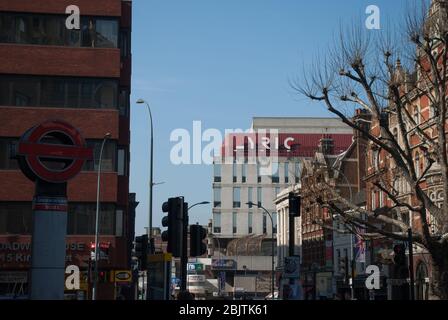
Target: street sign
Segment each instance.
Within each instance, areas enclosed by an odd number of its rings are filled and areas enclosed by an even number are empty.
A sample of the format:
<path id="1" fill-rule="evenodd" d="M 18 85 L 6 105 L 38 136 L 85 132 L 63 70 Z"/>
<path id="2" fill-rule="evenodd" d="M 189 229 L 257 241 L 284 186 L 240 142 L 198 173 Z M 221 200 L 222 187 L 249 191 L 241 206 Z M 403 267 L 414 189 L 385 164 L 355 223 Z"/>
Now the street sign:
<path id="1" fill-rule="evenodd" d="M 85 142 L 78 130 L 69 124 L 62 121 L 55 120 L 42 123 L 26 131 L 19 141 L 17 153 L 20 167 L 25 175 L 32 181 L 39 179 L 52 183 L 62 183 L 67 181 L 76 176 L 81 170 L 85 161 L 93 158 L 93 150 L 86 147 Z"/>
<path id="2" fill-rule="evenodd" d="M 114 271 L 113 274 L 114 275 L 113 282 L 120 283 L 128 283 L 132 281 L 132 271 L 130 270 L 121 270 L 117 271 Z"/>
<path id="3" fill-rule="evenodd" d="M 189 263 L 188 262 L 187 267 L 188 272 L 202 272 L 204 269 L 204 265 L 200 263 Z"/>

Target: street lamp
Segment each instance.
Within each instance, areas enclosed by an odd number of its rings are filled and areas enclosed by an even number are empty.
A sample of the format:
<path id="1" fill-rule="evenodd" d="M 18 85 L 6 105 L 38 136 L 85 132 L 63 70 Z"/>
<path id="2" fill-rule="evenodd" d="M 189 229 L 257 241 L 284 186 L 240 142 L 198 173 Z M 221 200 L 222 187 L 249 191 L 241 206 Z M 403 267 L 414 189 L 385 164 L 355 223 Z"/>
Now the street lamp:
<path id="1" fill-rule="evenodd" d="M 99 249 L 98 251 L 99 244 L 98 242 L 99 234 L 99 217 L 100 211 L 99 213 L 100 195 L 100 183 L 101 173 L 102 159 L 103 151 L 106 141 L 111 137 L 111 133 L 107 133 L 104 137 L 101 146 L 100 150 L 98 170 L 97 179 L 97 193 L 96 206 L 95 229 L 95 249 L 94 272 L 94 279 L 92 291 L 92 300 L 97 300 L 97 292 L 98 272 Z"/>
<path id="2" fill-rule="evenodd" d="M 153 156 L 153 123 L 152 114 L 150 106 L 148 102 L 142 99 L 139 99 L 135 102 L 138 104 L 146 104 L 149 113 L 150 119 L 150 166 L 149 189 L 149 233 L 150 253 L 152 254 L 153 243 L 152 230 L 152 224 L 153 216 L 152 212 L 153 206 L 153 185 L 154 187 L 153 178 L 153 163 L 154 165 Z"/>
<path id="3" fill-rule="evenodd" d="M 248 202 L 246 203 L 251 209 L 254 205 L 261 209 L 265 211 L 265 212 L 269 217 L 271 221 L 271 230 L 272 228 L 271 235 L 271 240 L 272 250 L 271 255 L 272 259 L 271 274 L 271 290 L 272 300 L 274 300 L 274 279 L 275 275 L 274 274 L 275 266 L 274 253 L 275 255 L 274 248 L 274 222 L 271 213 L 265 208 L 260 204 L 255 204 L 252 202 Z"/>
<path id="4" fill-rule="evenodd" d="M 194 207 L 200 205 L 206 205 L 211 203 L 207 201 L 202 201 L 204 202 L 200 202 L 192 205 L 187 209 L 189 210 Z"/>

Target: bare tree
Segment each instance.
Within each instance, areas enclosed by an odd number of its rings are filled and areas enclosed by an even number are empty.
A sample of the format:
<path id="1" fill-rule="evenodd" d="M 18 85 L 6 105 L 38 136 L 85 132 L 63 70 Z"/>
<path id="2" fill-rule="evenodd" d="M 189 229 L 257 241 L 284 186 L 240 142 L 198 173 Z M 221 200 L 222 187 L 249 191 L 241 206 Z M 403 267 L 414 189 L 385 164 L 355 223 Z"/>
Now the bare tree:
<path id="1" fill-rule="evenodd" d="M 323 181 L 316 185 L 316 194 L 326 194 L 319 200 L 338 213 L 348 225 L 366 228 L 367 236 L 406 240 L 410 224 L 392 214 L 398 210 L 409 210 L 411 219 L 420 218 L 421 225 L 412 229 L 414 241 L 427 250 L 432 259 L 431 298 L 448 299 L 448 159 L 446 135 L 447 123 L 448 7 L 448 0 L 433 0 L 430 8 L 423 5 L 416 6 L 408 11 L 401 33 L 395 36 L 376 35 L 360 26 L 354 26 L 342 31 L 335 47 L 328 55 L 312 64 L 312 70 L 304 73 L 305 77 L 292 83 L 293 87 L 311 100 L 323 102 L 329 111 L 342 119 L 344 123 L 363 134 L 370 143 L 369 156 L 375 155 L 383 160 L 383 166 L 379 168 L 373 185 L 387 195 L 389 205 L 379 211 L 369 210 L 356 206 Z M 369 112 L 372 120 L 370 128 L 352 119 L 353 108 L 362 108 Z M 428 194 L 428 176 L 437 177 L 438 187 L 443 195 L 439 203 Z M 409 187 L 410 196 L 396 186 L 397 179 L 403 179 Z M 359 218 L 359 212 L 370 217 L 367 221 Z M 429 108 L 430 112 L 422 112 L 419 106 Z M 378 223 L 388 226 L 379 229 Z"/>

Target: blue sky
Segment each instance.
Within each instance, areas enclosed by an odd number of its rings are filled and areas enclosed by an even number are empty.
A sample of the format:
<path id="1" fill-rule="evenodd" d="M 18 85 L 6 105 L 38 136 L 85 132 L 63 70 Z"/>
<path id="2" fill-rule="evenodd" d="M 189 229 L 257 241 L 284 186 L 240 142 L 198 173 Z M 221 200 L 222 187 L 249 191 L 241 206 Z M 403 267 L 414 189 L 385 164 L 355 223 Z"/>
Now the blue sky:
<path id="1" fill-rule="evenodd" d="M 140 97 L 150 102 L 154 119 L 155 148 L 154 181 L 166 183 L 154 187 L 154 226 L 160 226 L 162 215 L 161 205 L 169 197 L 183 195 L 190 204 L 202 201 L 211 201 L 212 167 L 204 165 L 189 165 L 173 166 L 170 161 L 170 151 L 174 143 L 170 142 L 170 134 L 174 129 L 183 128 L 192 131 L 193 121 L 201 120 L 203 129 L 214 128 L 221 130 L 236 128 L 248 129 L 253 116 L 329 116 L 322 105 L 311 103 L 298 95 L 289 87 L 288 80 L 298 75 L 303 65 L 308 63 L 331 42 L 341 23 L 353 20 L 364 21 L 366 7 L 373 4 L 380 7 L 382 19 L 389 17 L 401 18 L 407 0 L 243 0 L 133 0 L 133 82 L 131 103 L 131 192 L 136 192 L 140 204 L 137 209 L 136 230 L 137 234 L 143 233 L 148 223 L 149 128 L 147 109 L 134 103 Z M 194 208 L 190 214 L 190 223 L 206 223 L 211 217 L 211 205 Z"/>

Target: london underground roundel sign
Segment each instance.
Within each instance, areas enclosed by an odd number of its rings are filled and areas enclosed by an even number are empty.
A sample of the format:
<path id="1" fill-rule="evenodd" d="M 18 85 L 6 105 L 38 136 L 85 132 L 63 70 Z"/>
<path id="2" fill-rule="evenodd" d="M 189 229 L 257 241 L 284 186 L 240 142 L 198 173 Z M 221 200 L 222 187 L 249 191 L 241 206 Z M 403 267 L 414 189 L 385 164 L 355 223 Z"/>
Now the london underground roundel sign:
<path id="1" fill-rule="evenodd" d="M 93 159 L 93 152 L 91 148 L 87 148 L 84 140 L 78 130 L 71 125 L 62 121 L 56 120 L 42 123 L 28 130 L 20 139 L 17 152 L 20 166 L 24 174 L 30 179 L 34 181 L 40 179 L 52 183 L 62 183 L 67 181 L 76 176 L 81 170 L 86 160 Z"/>

